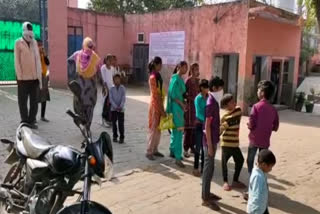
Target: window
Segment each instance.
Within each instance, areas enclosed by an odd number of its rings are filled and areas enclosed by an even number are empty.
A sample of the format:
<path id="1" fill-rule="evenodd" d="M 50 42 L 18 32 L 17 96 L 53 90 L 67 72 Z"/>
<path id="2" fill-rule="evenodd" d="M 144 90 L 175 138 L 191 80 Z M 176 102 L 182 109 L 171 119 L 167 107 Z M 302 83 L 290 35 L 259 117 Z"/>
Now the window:
<path id="1" fill-rule="evenodd" d="M 138 36 L 137 40 L 138 38 L 138 43 L 144 43 L 145 42 L 144 39 L 144 33 L 138 33 L 137 38 Z"/>

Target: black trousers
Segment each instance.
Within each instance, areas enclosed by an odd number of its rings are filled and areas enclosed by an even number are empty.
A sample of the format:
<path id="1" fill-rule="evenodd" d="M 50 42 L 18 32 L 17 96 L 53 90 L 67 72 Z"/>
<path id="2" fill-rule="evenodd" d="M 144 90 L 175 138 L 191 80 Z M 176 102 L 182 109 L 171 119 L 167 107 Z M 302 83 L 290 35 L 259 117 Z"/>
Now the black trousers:
<path id="1" fill-rule="evenodd" d="M 105 99 L 103 107 L 102 116 L 103 119 L 108 122 L 111 122 L 111 114 L 110 109 L 109 94 Z"/>
<path id="2" fill-rule="evenodd" d="M 123 140 L 124 138 L 124 112 L 122 112 L 112 111 L 112 118 L 113 134 L 113 139 L 117 139 L 118 137 L 118 127 L 119 129 L 120 135 L 120 139 Z"/>
<path id="3" fill-rule="evenodd" d="M 239 147 L 234 147 L 236 148 L 230 147 L 222 147 L 222 166 L 223 176 L 224 182 L 228 182 L 228 169 L 227 164 L 230 157 L 233 157 L 235 165 L 235 171 L 233 181 L 237 181 L 236 182 L 240 179 L 239 178 L 244 162 L 244 158 L 241 151 Z"/>
<path id="4" fill-rule="evenodd" d="M 46 106 L 46 102 L 41 102 L 41 118 L 45 118 Z"/>
<path id="5" fill-rule="evenodd" d="M 29 123 L 31 124 L 36 122 L 36 117 L 38 110 L 38 101 L 39 85 L 39 81 L 37 80 L 27 80 L 25 81 L 19 80 L 17 81 L 18 87 L 18 101 L 21 119 L 21 122 Z M 29 101 L 29 111 L 28 108 L 28 99 Z"/>
<path id="6" fill-rule="evenodd" d="M 199 160 L 201 155 L 201 172 L 203 171 L 204 165 L 204 158 L 203 143 L 202 138 L 203 140 L 203 123 L 202 125 L 201 123 L 196 125 L 194 137 L 195 139 L 195 144 L 194 165 L 194 169 L 199 169 Z"/>

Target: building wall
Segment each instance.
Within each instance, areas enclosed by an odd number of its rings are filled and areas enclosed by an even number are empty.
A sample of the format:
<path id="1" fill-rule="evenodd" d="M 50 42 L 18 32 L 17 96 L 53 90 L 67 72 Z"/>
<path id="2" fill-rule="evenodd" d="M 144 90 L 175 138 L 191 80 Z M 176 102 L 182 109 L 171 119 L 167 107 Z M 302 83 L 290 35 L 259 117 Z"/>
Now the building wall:
<path id="1" fill-rule="evenodd" d="M 241 106 L 245 106 L 244 96 L 250 89 L 248 83 L 253 82 L 252 69 L 252 61 L 254 55 L 285 57 L 295 57 L 294 87 L 297 81 L 300 45 L 300 27 L 269 20 L 258 18 L 248 20 L 248 9 L 246 3 L 239 2 L 220 5 L 213 5 L 187 9 L 178 9 L 146 14 L 118 16 L 95 13 L 85 10 L 69 8 L 59 1 L 61 3 L 49 5 L 49 33 L 50 55 L 52 63 L 51 70 L 51 79 L 54 86 L 65 86 L 66 81 L 67 35 L 67 26 L 83 26 L 83 37 L 90 36 L 96 43 L 97 53 L 102 57 L 109 53 L 117 55 L 120 64 L 132 64 L 133 45 L 137 42 L 137 34 L 143 32 L 146 38 L 146 43 L 149 43 L 149 36 L 151 32 L 185 31 L 185 58 L 190 64 L 196 62 L 200 63 L 200 73 L 202 78 L 210 78 L 213 74 L 213 61 L 215 54 L 239 54 L 238 81 L 238 101 Z M 166 66 L 162 73 L 167 83 L 172 73 L 173 68 Z M 55 11 L 59 11 L 59 16 L 56 15 Z"/>
<path id="2" fill-rule="evenodd" d="M 48 31 L 49 57 L 51 62 L 50 67 L 50 80 L 52 85 L 58 87 L 65 87 L 67 82 L 67 65 L 66 63 L 68 46 L 67 45 L 67 1 L 48 1 Z"/>
<path id="3" fill-rule="evenodd" d="M 137 40 L 137 34 L 143 31 L 146 37 L 146 43 L 149 43 L 149 36 L 151 32 L 185 31 L 186 36 L 185 41 L 185 59 L 190 63 L 198 62 L 200 65 L 200 72 L 202 77 L 209 78 L 212 74 L 213 55 L 219 53 L 244 53 L 246 45 L 247 21 L 247 4 L 239 3 L 227 4 L 223 7 L 216 5 L 207 6 L 191 9 L 170 10 L 156 13 L 141 15 L 125 15 L 125 39 L 126 48 L 125 52 L 128 53 L 126 61 L 131 62 L 133 45 Z M 216 17 L 223 17 L 217 23 L 213 22 Z M 173 71 L 165 71 L 170 73 L 163 76 L 169 76 Z"/>
<path id="4" fill-rule="evenodd" d="M 78 8 L 78 0 L 67 0 L 67 3 L 68 7 L 77 8 Z"/>
<path id="5" fill-rule="evenodd" d="M 119 16 L 109 15 L 96 13 L 85 10 L 78 9 L 68 8 L 68 26 L 78 26 L 83 27 L 83 36 L 84 38 L 88 36 L 92 38 L 96 45 L 96 51 L 99 55 L 102 58 L 108 54 L 113 54 L 117 56 L 119 63 L 126 63 L 125 59 L 127 54 L 124 50 L 124 41 L 125 39 L 124 34 L 124 30 L 123 17 Z"/>
<path id="6" fill-rule="evenodd" d="M 293 79 L 293 90 L 296 88 L 298 79 L 299 60 L 300 52 L 300 48 L 301 30 L 300 26 L 289 24 L 282 23 L 260 18 L 256 18 L 254 19 L 250 19 L 248 26 L 248 39 L 246 61 L 245 76 L 245 80 L 244 84 L 250 85 L 254 81 L 254 77 L 252 74 L 252 69 L 253 57 L 258 55 L 263 56 L 269 56 L 269 61 L 273 57 L 294 57 L 294 71 L 292 79 Z M 271 72 L 271 60 L 269 66 L 269 72 Z M 246 90 L 250 90 L 251 88 L 247 86 Z M 250 92 L 246 91 L 242 94 L 247 94 Z"/>

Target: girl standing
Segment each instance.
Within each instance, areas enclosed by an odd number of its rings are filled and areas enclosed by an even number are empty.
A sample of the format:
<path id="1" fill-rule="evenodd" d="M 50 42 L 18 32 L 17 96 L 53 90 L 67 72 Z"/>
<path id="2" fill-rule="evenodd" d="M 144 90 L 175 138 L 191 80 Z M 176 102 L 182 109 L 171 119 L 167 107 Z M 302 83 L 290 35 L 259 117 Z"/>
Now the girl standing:
<path id="1" fill-rule="evenodd" d="M 176 165 L 182 168 L 186 167 L 182 162 L 182 145 L 184 126 L 184 113 L 186 109 L 186 106 L 184 102 L 184 98 L 186 91 L 186 87 L 184 81 L 182 77 L 186 74 L 188 69 L 188 65 L 186 61 L 181 61 L 176 67 L 173 75 L 170 82 L 168 92 L 167 109 L 167 113 L 173 114 L 173 120 L 175 127 L 172 131 L 171 135 L 170 146 L 170 156 L 175 157 L 176 161 Z"/>
<path id="2" fill-rule="evenodd" d="M 161 132 L 158 128 L 160 123 L 161 116 L 166 116 L 163 104 L 164 100 L 163 80 L 160 73 L 162 66 L 162 60 L 160 57 L 156 57 L 149 63 L 149 70 L 150 74 L 149 81 L 150 93 L 151 99 L 149 107 L 149 128 L 148 145 L 146 157 L 150 160 L 155 160 L 154 156 L 160 157 L 164 157 L 164 155 L 158 151 L 158 146 L 160 142 Z"/>
<path id="3" fill-rule="evenodd" d="M 49 122 L 49 120 L 45 118 L 46 106 L 47 101 L 50 101 L 50 95 L 48 85 L 49 87 L 49 74 L 48 67 L 50 64 L 50 62 L 47 55 L 45 51 L 41 40 L 37 40 L 39 51 L 41 63 L 42 73 L 42 89 L 40 89 L 39 96 L 39 101 L 41 104 L 41 120 L 45 122 Z"/>
<path id="4" fill-rule="evenodd" d="M 185 157 L 189 157 L 189 149 L 194 152 L 194 147 L 195 125 L 195 121 L 196 117 L 194 101 L 199 92 L 199 64 L 195 63 L 191 65 L 191 66 L 189 74 L 189 77 L 186 82 L 187 102 L 187 110 L 185 113 L 185 120 L 184 151 L 184 155 Z"/>

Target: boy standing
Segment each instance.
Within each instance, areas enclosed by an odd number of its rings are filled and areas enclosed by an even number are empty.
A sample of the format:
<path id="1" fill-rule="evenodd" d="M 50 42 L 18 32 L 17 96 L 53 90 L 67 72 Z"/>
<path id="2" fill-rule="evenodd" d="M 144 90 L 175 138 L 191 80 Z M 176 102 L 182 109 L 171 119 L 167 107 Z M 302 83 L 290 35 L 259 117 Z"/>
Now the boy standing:
<path id="1" fill-rule="evenodd" d="M 274 87 L 272 82 L 264 80 L 258 84 L 258 90 L 257 94 L 260 101 L 253 106 L 250 116 L 249 120 L 248 127 L 250 131 L 249 138 L 250 144 L 248 150 L 248 154 L 247 161 L 249 174 L 251 174 L 253 168 L 255 157 L 257 150 L 261 151 L 263 149 L 268 149 L 270 145 L 270 138 L 273 131 L 277 131 L 279 127 L 279 118 L 277 110 L 268 102 L 272 97 L 274 93 Z"/>
<path id="2" fill-rule="evenodd" d="M 203 127 L 205 120 L 205 111 L 208 94 L 209 89 L 209 85 L 208 80 L 204 79 L 202 79 L 199 85 L 200 89 L 200 93 L 196 96 L 194 103 L 195 103 L 196 118 L 195 139 L 195 145 L 194 164 L 194 168 L 193 175 L 197 177 L 200 177 L 204 167 L 204 155 L 202 142 L 203 136 Z M 199 171 L 199 164 L 200 154 L 201 156 L 201 171 Z"/>
<path id="3" fill-rule="evenodd" d="M 202 198 L 203 202 L 202 205 L 209 207 L 213 210 L 217 211 L 221 209 L 220 208 L 215 201 L 221 199 L 217 196 L 211 193 L 210 194 L 211 183 L 214 171 L 214 163 L 217 146 L 219 142 L 220 117 L 220 111 L 218 103 L 212 94 L 214 92 L 218 92 L 222 90 L 220 78 L 218 77 L 210 79 L 209 86 L 210 91 L 206 106 L 205 123 L 205 135 L 203 144 L 204 150 L 205 159 L 204 168 L 202 179 Z"/>
<path id="4" fill-rule="evenodd" d="M 119 74 L 115 74 L 113 78 L 114 82 L 114 86 L 110 89 L 110 93 L 109 97 L 111 106 L 112 124 L 113 128 L 113 142 L 118 142 L 118 127 L 119 129 L 120 135 L 120 139 L 119 143 L 122 144 L 124 143 L 124 107 L 126 99 L 126 95 L 125 88 L 121 83 L 121 79 Z M 118 121 L 118 126 L 117 124 Z"/>
<path id="5" fill-rule="evenodd" d="M 233 179 L 232 187 L 237 188 L 247 188 L 243 183 L 239 182 L 239 178 L 241 170 L 243 166 L 244 160 L 242 153 L 239 147 L 239 132 L 242 113 L 241 108 L 236 106 L 236 103 L 232 94 L 225 94 L 221 100 L 221 108 L 228 112 L 223 116 L 221 120 L 220 131 L 222 142 L 221 140 L 222 156 L 222 169 L 224 182 L 223 189 L 226 191 L 231 191 L 231 187 L 228 182 L 228 169 L 227 165 L 229 158 L 233 157 L 235 164 L 235 171 Z"/>
<path id="6" fill-rule="evenodd" d="M 103 125 L 105 121 L 108 125 L 109 126 L 111 126 L 111 117 L 110 108 L 109 97 L 109 93 L 113 85 L 113 69 L 111 63 L 112 59 L 112 55 L 106 55 L 108 56 L 104 58 L 104 64 L 101 68 L 101 75 L 103 83 L 102 92 L 102 94 L 104 98 L 102 116 L 102 123 Z"/>
<path id="7" fill-rule="evenodd" d="M 247 212 L 250 214 L 269 214 L 268 209 L 268 196 L 269 192 L 268 187 L 267 178 L 266 174 L 270 172 L 276 163 L 276 159 L 274 155 L 271 151 L 267 149 L 263 149 L 258 156 L 258 161 L 257 166 L 253 170 L 250 178 L 249 191 L 249 198 L 247 206 Z"/>

